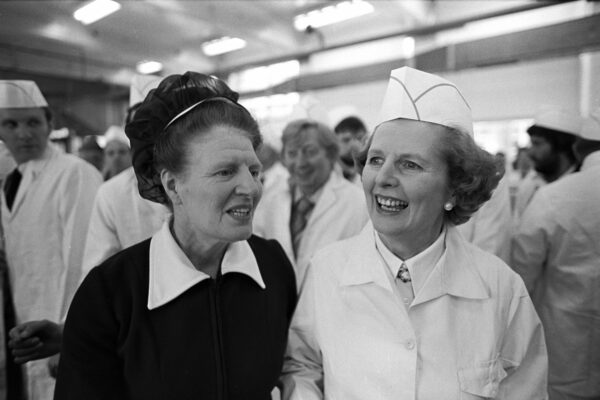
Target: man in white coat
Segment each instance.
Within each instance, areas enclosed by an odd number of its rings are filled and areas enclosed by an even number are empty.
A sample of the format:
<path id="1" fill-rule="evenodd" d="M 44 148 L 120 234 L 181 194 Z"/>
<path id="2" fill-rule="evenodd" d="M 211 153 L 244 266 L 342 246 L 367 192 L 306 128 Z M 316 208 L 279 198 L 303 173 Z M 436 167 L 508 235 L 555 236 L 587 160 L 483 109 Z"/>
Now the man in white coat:
<path id="1" fill-rule="evenodd" d="M 581 127 L 581 118 L 573 112 L 557 107 L 547 106 L 540 109 L 535 118 L 535 122 L 527 131 L 530 136 L 531 142 L 529 153 L 534 169 L 529 172 L 519 185 L 516 192 L 514 216 L 517 226 L 525 209 L 539 188 L 569 174 L 576 169 L 576 161 L 572 150 L 572 146 Z"/>
<path id="2" fill-rule="evenodd" d="M 51 129 L 51 115 L 46 101 L 35 83 L 31 81 L 6 81 L 0 81 L 0 138 L 7 146 L 18 166 L 6 179 L 1 201 L 2 222 L 5 238 L 7 260 L 17 322 L 47 319 L 57 321 L 63 318 L 79 281 L 84 243 L 94 196 L 102 180 L 100 174 L 93 166 L 74 156 L 62 153 L 49 144 L 49 136 Z M 49 376 L 45 361 L 38 361 L 27 364 L 26 388 L 29 399 L 52 399 L 54 380 Z"/>
<path id="3" fill-rule="evenodd" d="M 549 394 L 551 400 L 600 399 L 600 303 L 599 291 L 600 275 L 600 160 L 600 109 L 596 114 L 584 121 L 581 133 L 574 146 L 575 154 L 582 163 L 581 170 L 539 189 L 526 209 L 521 223 L 513 241 L 512 266 L 522 277 L 534 301 L 535 306 L 544 326 L 549 356 Z"/>
<path id="4" fill-rule="evenodd" d="M 323 123 L 307 119 L 301 119 L 290 122 L 285 128 L 282 135 L 282 159 L 290 174 L 289 184 L 276 185 L 262 199 L 255 213 L 254 222 L 254 233 L 265 238 L 278 240 L 295 266 L 297 285 L 301 287 L 309 260 L 317 250 L 333 242 L 353 236 L 359 233 L 368 219 L 364 197 L 360 188 L 332 171 L 337 162 L 339 149 L 336 135 Z"/>

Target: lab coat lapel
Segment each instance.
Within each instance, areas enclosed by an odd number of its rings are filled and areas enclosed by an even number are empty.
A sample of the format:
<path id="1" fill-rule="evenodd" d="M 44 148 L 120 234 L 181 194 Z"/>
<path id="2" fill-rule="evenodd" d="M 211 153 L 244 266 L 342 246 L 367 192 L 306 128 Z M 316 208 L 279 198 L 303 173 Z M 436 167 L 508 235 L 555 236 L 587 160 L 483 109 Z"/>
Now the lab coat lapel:
<path id="1" fill-rule="evenodd" d="M 448 294 L 457 297 L 461 297 L 471 299 L 485 299 L 490 297 L 490 291 L 475 267 L 475 259 L 476 255 L 468 248 L 465 241 L 459 233 L 457 228 L 453 226 L 448 226 L 446 237 L 446 248 L 444 253 L 432 271 L 430 275 L 420 291 L 416 295 L 411 307 L 418 305 Z"/>
<path id="2" fill-rule="evenodd" d="M 337 200 L 337 193 L 336 189 L 340 186 L 336 173 L 332 171 L 328 180 L 324 185 L 323 190 L 319 199 L 315 205 L 314 209 L 310 216 L 307 226 L 314 224 L 314 222 L 319 220 L 322 215 L 327 212 L 328 209 L 334 206 Z"/>

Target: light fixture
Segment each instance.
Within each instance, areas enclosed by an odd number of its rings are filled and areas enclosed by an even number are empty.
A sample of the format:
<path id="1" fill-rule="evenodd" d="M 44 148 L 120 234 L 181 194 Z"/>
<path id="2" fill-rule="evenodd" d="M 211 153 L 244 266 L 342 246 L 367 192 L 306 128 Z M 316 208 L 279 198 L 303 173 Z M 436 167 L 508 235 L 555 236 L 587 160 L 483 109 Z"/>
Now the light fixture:
<path id="1" fill-rule="evenodd" d="M 146 75 L 156 73 L 162 70 L 163 66 L 161 62 L 149 60 L 145 60 L 138 63 L 137 62 L 136 68 L 138 72 L 138 73 Z"/>
<path id="2" fill-rule="evenodd" d="M 77 9 L 73 14 L 73 17 L 84 24 L 87 25 L 97 21 L 115 12 L 121 8 L 121 6 L 118 2 L 111 0 L 95 0 Z"/>
<path id="3" fill-rule="evenodd" d="M 297 30 L 301 31 L 305 31 L 308 27 L 317 28 L 364 15 L 373 12 L 374 8 L 371 4 L 363 0 L 347 0 L 336 4 L 319 9 L 311 11 L 307 13 L 298 15 L 294 19 L 294 25 Z"/>
<path id="4" fill-rule="evenodd" d="M 204 53 L 208 56 L 213 56 L 233 51 L 238 50 L 246 46 L 246 41 L 242 39 L 235 37 L 230 37 L 226 36 L 211 41 L 202 43 L 202 49 Z"/>

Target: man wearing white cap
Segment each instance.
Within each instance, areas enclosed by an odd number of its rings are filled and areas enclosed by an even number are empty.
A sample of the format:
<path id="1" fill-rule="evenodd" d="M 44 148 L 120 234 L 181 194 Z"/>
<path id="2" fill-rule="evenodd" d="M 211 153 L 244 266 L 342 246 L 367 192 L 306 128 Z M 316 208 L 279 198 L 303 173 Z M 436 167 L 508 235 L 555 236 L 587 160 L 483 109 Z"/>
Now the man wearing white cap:
<path id="1" fill-rule="evenodd" d="M 475 399 L 546 400 L 547 359 L 542 327 L 521 278 L 502 261 L 465 240 L 455 227 L 465 222 L 488 199 L 501 177 L 501 169 L 494 157 L 476 145 L 473 139 L 470 107 L 456 86 L 441 77 L 406 67 L 392 71 L 379 120 L 365 147 L 356 157 L 371 222 L 358 235 L 323 248 L 312 258 L 290 329 L 282 380 L 285 400 L 317 399 L 444 400 Z"/>
<path id="2" fill-rule="evenodd" d="M 523 214 L 522 221 L 513 241 L 512 266 L 524 279 L 544 326 L 549 356 L 549 392 L 551 400 L 576 399 L 600 399 L 600 221 L 600 109 L 595 114 L 584 120 L 581 132 L 574 145 L 575 154 L 582 164 L 580 172 L 571 174 L 538 190 Z"/>
<path id="3" fill-rule="evenodd" d="M 563 177 L 574 171 L 576 166 L 576 161 L 572 150 L 572 146 L 581 127 L 581 119 L 577 114 L 555 106 L 547 106 L 541 108 L 535 117 L 534 124 L 527 131 L 530 136 L 531 144 L 529 155 L 533 163 L 534 169 L 526 176 L 517 189 L 514 214 L 517 225 L 526 207 L 539 187 Z"/>
<path id="4" fill-rule="evenodd" d="M 18 166 L 6 179 L 1 200 L 2 222 L 5 238 L 7 259 L 17 322 L 42 319 L 59 320 L 64 316 L 79 281 L 85 234 L 87 230 L 92 203 L 97 189 L 101 182 L 101 176 L 92 166 L 74 156 L 62 153 L 49 145 L 49 136 L 51 129 L 51 115 L 46 101 L 35 83 L 30 81 L 5 81 L 0 81 L 0 138 L 7 146 Z M 51 399 L 53 394 L 53 381 L 48 374 L 45 361 L 27 364 L 27 390 L 29 399 Z"/>
<path id="5" fill-rule="evenodd" d="M 162 205 L 142 198 L 139 194 L 134 170 L 131 166 L 100 185 L 94 201 L 85 242 L 80 280 L 84 278 L 90 270 L 112 255 L 153 235 L 170 215 L 169 210 Z M 11 331 L 11 336 L 18 336 L 22 339 L 36 340 L 40 345 L 34 347 L 14 344 L 14 349 L 18 348 L 25 360 L 34 360 L 58 353 L 62 336 L 62 324 L 57 320 L 36 320 L 23 323 Z M 130 93 L 130 101 L 134 102 L 128 111 L 127 120 L 129 120 L 146 94 L 160 83 L 160 78 L 152 76 L 136 76 L 133 81 Z M 110 149 L 109 144 L 117 142 L 126 146 L 129 155 L 129 141 L 122 128 L 113 125 L 105 135 L 107 140 L 105 150 Z M 55 374 L 59 357 L 55 356 L 49 361 L 49 369 Z"/>
<path id="6" fill-rule="evenodd" d="M 110 179 L 131 166 L 130 144 L 123 128 L 119 126 L 110 126 L 104 136 L 105 140 L 104 153 L 103 174 L 102 174 L 105 181 Z"/>
<path id="7" fill-rule="evenodd" d="M 164 221 L 170 214 L 167 208 L 160 204 L 143 199 L 139 194 L 137 182 L 133 167 L 129 167 L 101 185 L 95 199 L 85 248 L 82 275 L 82 279 L 94 267 L 110 256 L 153 235 L 162 225 Z M 130 93 L 130 110 L 127 121 L 148 92 L 158 86 L 161 78 L 155 77 L 142 77 L 136 76 L 133 80 Z M 122 140 L 129 140 L 126 136 Z"/>

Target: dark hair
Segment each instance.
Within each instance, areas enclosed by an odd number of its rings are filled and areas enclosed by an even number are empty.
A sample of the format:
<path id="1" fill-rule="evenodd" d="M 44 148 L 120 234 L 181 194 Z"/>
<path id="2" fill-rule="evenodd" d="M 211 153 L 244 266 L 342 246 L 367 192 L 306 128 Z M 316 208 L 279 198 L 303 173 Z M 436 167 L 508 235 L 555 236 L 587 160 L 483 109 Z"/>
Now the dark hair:
<path id="1" fill-rule="evenodd" d="M 246 133 L 252 144 L 254 151 L 262 144 L 262 137 L 257 122 L 246 109 L 238 105 L 223 101 L 214 100 L 205 102 L 168 127 L 164 135 L 159 136 L 154 147 L 154 164 L 157 171 L 165 169 L 174 173 L 181 173 L 185 169 L 189 144 L 192 139 L 206 132 L 216 126 L 227 126 L 236 128 Z"/>
<path id="2" fill-rule="evenodd" d="M 42 108 L 48 124 L 52 124 L 51 123 L 53 119 L 53 115 L 49 107 L 47 105 L 46 107 L 42 107 Z"/>
<path id="3" fill-rule="evenodd" d="M 142 103 L 134 108 L 130 114 L 130 120 L 124 129 L 131 142 L 132 162 L 138 182 L 138 189 L 142 197 L 158 203 L 169 204 L 169 199 L 162 185 L 160 174 L 161 169 L 165 168 L 174 173 L 182 172 L 187 160 L 187 148 L 192 137 L 199 135 L 216 126 L 231 126 L 247 132 L 255 150 L 262 141 L 257 122 L 246 109 L 237 102 L 238 94 L 229 88 L 226 83 L 214 77 L 194 72 L 187 72 L 182 75 L 171 75 L 162 80 L 158 87 L 150 91 Z"/>
<path id="4" fill-rule="evenodd" d="M 565 154 L 573 164 L 575 162 L 576 158 L 574 153 L 572 147 L 577 137 L 576 135 L 562 131 L 547 128 L 535 125 L 532 125 L 527 131 L 530 136 L 537 136 L 542 138 L 549 143 L 554 151 Z"/>
<path id="5" fill-rule="evenodd" d="M 354 134 L 358 133 L 358 132 L 362 131 L 366 133 L 367 130 L 363 122 L 357 117 L 353 116 L 349 116 L 340 121 L 334 128 L 334 132 L 337 134 L 344 132 L 350 132 Z"/>
<path id="6" fill-rule="evenodd" d="M 285 151 L 286 145 L 301 138 L 303 132 L 313 129 L 317 132 L 317 139 L 320 145 L 324 148 L 328 158 L 333 163 L 337 159 L 339 152 L 339 146 L 337 138 L 328 126 L 318 121 L 307 119 L 300 119 L 289 122 L 283 130 L 282 137 L 282 155 Z"/>
<path id="7" fill-rule="evenodd" d="M 445 131 L 436 147 L 439 155 L 446 163 L 448 169 L 449 185 L 454 201 L 454 207 L 449 211 L 444 210 L 446 220 L 455 225 L 459 225 L 468 221 L 473 214 L 491 197 L 493 191 L 497 186 L 504 173 L 504 166 L 502 162 L 476 144 L 470 135 L 454 128 L 443 126 Z M 367 160 L 367 154 L 373 140 L 374 133 L 369 138 L 361 150 L 354 155 L 355 162 L 361 175 Z"/>

